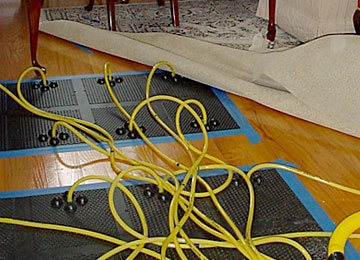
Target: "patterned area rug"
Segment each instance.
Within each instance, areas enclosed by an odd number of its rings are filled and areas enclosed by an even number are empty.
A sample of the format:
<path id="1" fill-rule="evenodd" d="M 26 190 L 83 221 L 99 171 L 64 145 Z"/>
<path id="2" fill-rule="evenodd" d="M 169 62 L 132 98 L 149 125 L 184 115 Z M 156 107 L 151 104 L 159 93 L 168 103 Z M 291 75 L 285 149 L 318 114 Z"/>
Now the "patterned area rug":
<path id="1" fill-rule="evenodd" d="M 267 21 L 261 18 L 255 16 L 258 0 L 192 0 L 190 1 L 179 1 L 180 27 L 173 27 L 171 24 L 171 17 L 169 3 L 164 6 L 160 7 L 155 3 L 130 4 L 124 5 L 116 5 L 116 22 L 118 31 L 134 33 L 164 32 L 193 38 L 237 49 L 248 50 L 253 43 L 255 38 L 260 39 L 265 38 L 267 30 Z M 108 29 L 106 6 L 95 6 L 91 12 L 85 11 L 83 7 L 58 8 L 50 8 L 42 9 L 42 21 L 66 20 L 73 21 L 93 26 L 102 29 Z M 297 39 L 277 27 L 277 35 L 275 48 L 295 46 L 301 44 Z"/>

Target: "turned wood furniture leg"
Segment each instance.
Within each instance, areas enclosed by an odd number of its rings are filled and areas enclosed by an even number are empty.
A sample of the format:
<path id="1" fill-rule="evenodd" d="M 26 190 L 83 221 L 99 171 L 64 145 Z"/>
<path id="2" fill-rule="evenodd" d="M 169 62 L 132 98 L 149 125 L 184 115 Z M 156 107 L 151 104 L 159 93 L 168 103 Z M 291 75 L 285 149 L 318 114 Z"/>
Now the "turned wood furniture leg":
<path id="1" fill-rule="evenodd" d="M 90 0 L 88 5 L 86 7 L 85 5 L 85 10 L 88 11 L 92 11 L 94 4 L 94 0 Z"/>
<path id="2" fill-rule="evenodd" d="M 360 35 L 360 0 L 358 0 L 358 7 L 354 14 L 353 18 L 354 26 L 355 30 L 357 35 Z"/>
<path id="3" fill-rule="evenodd" d="M 172 23 L 174 26 L 178 26 L 180 25 L 179 18 L 178 4 L 178 0 L 170 0 L 171 9 Z"/>
<path id="4" fill-rule="evenodd" d="M 275 40 L 276 31 L 275 22 L 275 14 L 276 0 L 269 0 L 269 19 L 268 28 L 267 39 L 272 42 Z"/>
<path id="5" fill-rule="evenodd" d="M 107 7 L 108 19 L 109 29 L 115 31 L 116 31 L 115 7 L 114 0 L 108 0 L 106 1 Z M 94 4 L 94 0 L 90 0 L 88 5 L 85 8 L 86 11 L 92 11 Z M 128 4 L 129 2 L 129 0 L 121 0 L 121 3 L 124 4 Z"/>
<path id="6" fill-rule="evenodd" d="M 30 45 L 31 53 L 32 65 L 36 67 L 38 67 L 45 72 L 45 68 L 40 65 L 37 61 L 37 46 L 38 40 L 39 24 L 40 12 L 41 4 L 41 0 L 28 0 L 28 17 L 30 32 Z"/>
<path id="7" fill-rule="evenodd" d="M 164 0 L 157 0 L 158 5 L 160 6 L 164 6 L 165 2 Z"/>
<path id="8" fill-rule="evenodd" d="M 115 7 L 114 0 L 107 0 L 107 11 L 108 19 L 109 29 L 113 31 L 116 31 L 116 24 L 115 11 Z"/>

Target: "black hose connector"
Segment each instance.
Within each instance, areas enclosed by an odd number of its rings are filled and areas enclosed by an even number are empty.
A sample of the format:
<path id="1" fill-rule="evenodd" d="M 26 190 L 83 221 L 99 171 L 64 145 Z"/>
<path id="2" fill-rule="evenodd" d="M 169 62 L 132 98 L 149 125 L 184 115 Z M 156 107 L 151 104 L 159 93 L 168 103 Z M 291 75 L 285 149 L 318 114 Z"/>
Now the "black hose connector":
<path id="1" fill-rule="evenodd" d="M 179 77 L 177 76 L 175 76 L 172 78 L 174 83 L 178 83 L 179 81 Z"/>
<path id="2" fill-rule="evenodd" d="M 254 184 L 252 185 L 259 186 L 262 184 L 263 180 L 262 176 L 260 174 L 256 173 L 252 175 L 251 178 L 251 182 Z"/>
<path id="3" fill-rule="evenodd" d="M 136 132 L 134 131 L 129 131 L 128 136 L 130 139 L 136 139 L 138 136 Z"/>
<path id="4" fill-rule="evenodd" d="M 58 87 L 58 83 L 54 81 L 52 83 L 51 81 L 49 85 L 50 87 L 51 88 L 57 88 Z"/>
<path id="5" fill-rule="evenodd" d="M 68 140 L 70 136 L 69 135 L 69 134 L 65 132 L 61 132 L 59 135 L 59 139 L 62 141 L 64 141 Z"/>
<path id="6" fill-rule="evenodd" d="M 115 82 L 120 84 L 121 82 L 122 84 L 123 80 L 121 77 L 116 77 L 114 80 Z"/>
<path id="7" fill-rule="evenodd" d="M 240 182 L 238 177 L 233 177 L 232 182 L 233 185 L 237 187 L 241 186 L 240 185 Z"/>
<path id="8" fill-rule="evenodd" d="M 119 127 L 121 128 L 118 128 L 115 130 L 116 134 L 120 136 L 126 134 L 126 129 L 123 127 Z"/>
<path id="9" fill-rule="evenodd" d="M 110 80 L 109 83 L 110 87 L 114 87 L 116 84 L 116 82 L 112 80 Z"/>
<path id="10" fill-rule="evenodd" d="M 218 125 L 220 124 L 219 121 L 213 118 L 211 119 L 210 120 L 210 125 L 214 127 L 220 126 Z"/>
<path id="11" fill-rule="evenodd" d="M 40 134 L 38 137 L 38 141 L 41 142 L 46 142 L 48 140 L 48 136 L 44 134 Z"/>
<path id="12" fill-rule="evenodd" d="M 207 124 L 205 125 L 204 125 L 207 132 L 208 132 L 212 131 L 212 127 L 208 124 Z"/>
<path id="13" fill-rule="evenodd" d="M 195 121 L 195 120 L 191 122 L 190 125 L 192 128 L 196 129 L 200 128 L 200 127 L 197 121 Z"/>
<path id="14" fill-rule="evenodd" d="M 147 185 L 145 188 L 144 192 L 144 196 L 149 199 L 153 197 L 155 195 L 156 191 L 156 187 L 153 185 Z"/>
<path id="15" fill-rule="evenodd" d="M 61 197 L 56 197 L 52 199 L 51 204 L 52 208 L 56 209 L 60 209 L 63 204 L 63 201 Z"/>
<path id="16" fill-rule="evenodd" d="M 87 197 L 83 195 L 79 195 L 76 199 L 76 203 L 81 206 L 85 206 L 87 204 L 88 200 L 88 199 Z"/>
<path id="17" fill-rule="evenodd" d="M 77 206 L 73 203 L 67 203 L 64 208 L 65 212 L 71 214 L 75 213 L 77 209 Z"/>
<path id="18" fill-rule="evenodd" d="M 144 126 L 139 126 L 140 130 L 144 133 L 146 132 L 146 127 Z"/>
<path id="19" fill-rule="evenodd" d="M 32 89 L 37 90 L 35 89 L 39 89 L 41 85 L 40 84 L 39 82 L 32 82 L 31 85 Z"/>
<path id="20" fill-rule="evenodd" d="M 343 253 L 339 252 L 335 252 L 331 254 L 328 258 L 328 260 L 345 260 L 345 257 Z"/>
<path id="21" fill-rule="evenodd" d="M 166 202 L 167 198 L 167 196 L 163 193 L 161 193 L 158 195 L 158 199 L 163 202 Z"/>
<path id="22" fill-rule="evenodd" d="M 50 90 L 48 89 L 50 89 L 48 85 L 44 86 L 46 85 L 44 85 L 40 87 L 40 89 L 42 92 L 46 92 Z"/>
<path id="23" fill-rule="evenodd" d="M 56 146 L 60 143 L 60 140 L 56 137 L 51 137 L 49 142 L 51 146 L 55 147 Z"/>
<path id="24" fill-rule="evenodd" d="M 97 80 L 97 83 L 101 85 L 105 84 L 105 79 L 103 78 L 101 78 Z"/>

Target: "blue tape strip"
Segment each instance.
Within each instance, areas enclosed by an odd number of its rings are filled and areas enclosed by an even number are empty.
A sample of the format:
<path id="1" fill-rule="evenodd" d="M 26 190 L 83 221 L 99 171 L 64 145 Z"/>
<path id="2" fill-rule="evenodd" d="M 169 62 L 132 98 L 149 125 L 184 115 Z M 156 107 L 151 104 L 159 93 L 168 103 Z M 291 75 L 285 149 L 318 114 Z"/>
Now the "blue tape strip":
<path id="1" fill-rule="evenodd" d="M 277 170 L 280 175 L 312 216 L 324 231 L 332 232 L 336 226 L 335 224 L 296 176 L 292 173 L 282 170 Z M 16 198 L 41 195 L 47 195 L 57 193 L 62 193 L 69 190 L 70 186 L 61 187 L 42 189 L 24 190 L 18 191 L 0 192 L 0 199 Z M 356 260 L 360 259 L 360 253 L 354 248 L 350 242 L 346 242 L 345 255 L 347 260 Z M 99 189 L 105 189 L 110 187 L 110 183 L 100 182 L 102 183 L 79 185 L 76 191 Z M 227 171 L 223 170 L 209 170 L 207 171 L 202 171 L 198 174 L 203 177 L 217 176 L 220 175 L 227 174 Z M 143 184 L 139 181 L 121 181 L 126 186 Z M 278 158 L 275 162 L 294 167 L 296 165 Z M 244 166 L 239 166 L 240 170 L 247 171 L 249 170 L 255 165 L 248 165 Z M 179 175 L 180 180 L 183 176 Z"/>
<path id="2" fill-rule="evenodd" d="M 230 98 L 227 93 L 221 90 L 214 88 L 212 88 L 213 91 L 220 101 L 221 101 L 228 111 L 232 116 L 235 121 L 240 127 L 240 134 L 242 134 L 246 135 L 251 144 L 256 144 L 260 142 L 261 141 L 261 137 L 259 135 L 255 130 L 237 107 Z"/>
<path id="3" fill-rule="evenodd" d="M 336 227 L 335 223 L 331 219 L 302 183 L 297 177 L 297 176 L 292 173 L 282 170 L 277 170 L 282 178 L 296 195 L 301 202 L 308 211 L 324 231 L 332 232 Z M 360 255 L 359 253 L 348 241 L 345 248 L 345 256 L 347 260 L 360 260 Z M 277 160 L 276 162 L 291 166 L 291 163 L 286 162 L 282 160 Z"/>
<path id="4" fill-rule="evenodd" d="M 91 50 L 84 46 L 74 42 L 71 43 L 86 53 L 90 55 L 93 55 L 94 54 Z"/>
<path id="5" fill-rule="evenodd" d="M 82 18 L 90 21 L 96 23 L 100 24 L 100 20 L 91 18 L 92 17 L 82 16 Z"/>

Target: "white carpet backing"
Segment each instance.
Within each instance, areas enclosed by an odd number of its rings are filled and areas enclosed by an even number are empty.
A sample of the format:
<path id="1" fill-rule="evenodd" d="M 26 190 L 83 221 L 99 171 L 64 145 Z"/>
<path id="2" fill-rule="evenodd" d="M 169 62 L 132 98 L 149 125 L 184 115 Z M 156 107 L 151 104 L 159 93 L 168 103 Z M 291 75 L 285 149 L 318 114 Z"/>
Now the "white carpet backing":
<path id="1" fill-rule="evenodd" d="M 267 106 L 294 116 L 352 135 L 360 138 L 360 104 L 358 80 L 360 59 L 360 37 L 354 35 L 330 36 L 324 37 L 293 48 L 277 50 L 269 53 L 261 53 L 239 50 L 198 40 L 165 33 L 122 33 L 103 30 L 79 23 L 66 21 L 41 22 L 40 30 L 64 39 L 114 55 L 149 65 L 154 65 L 157 61 L 164 60 L 171 62 L 175 67 L 178 74 L 224 90 L 256 101 Z"/>

